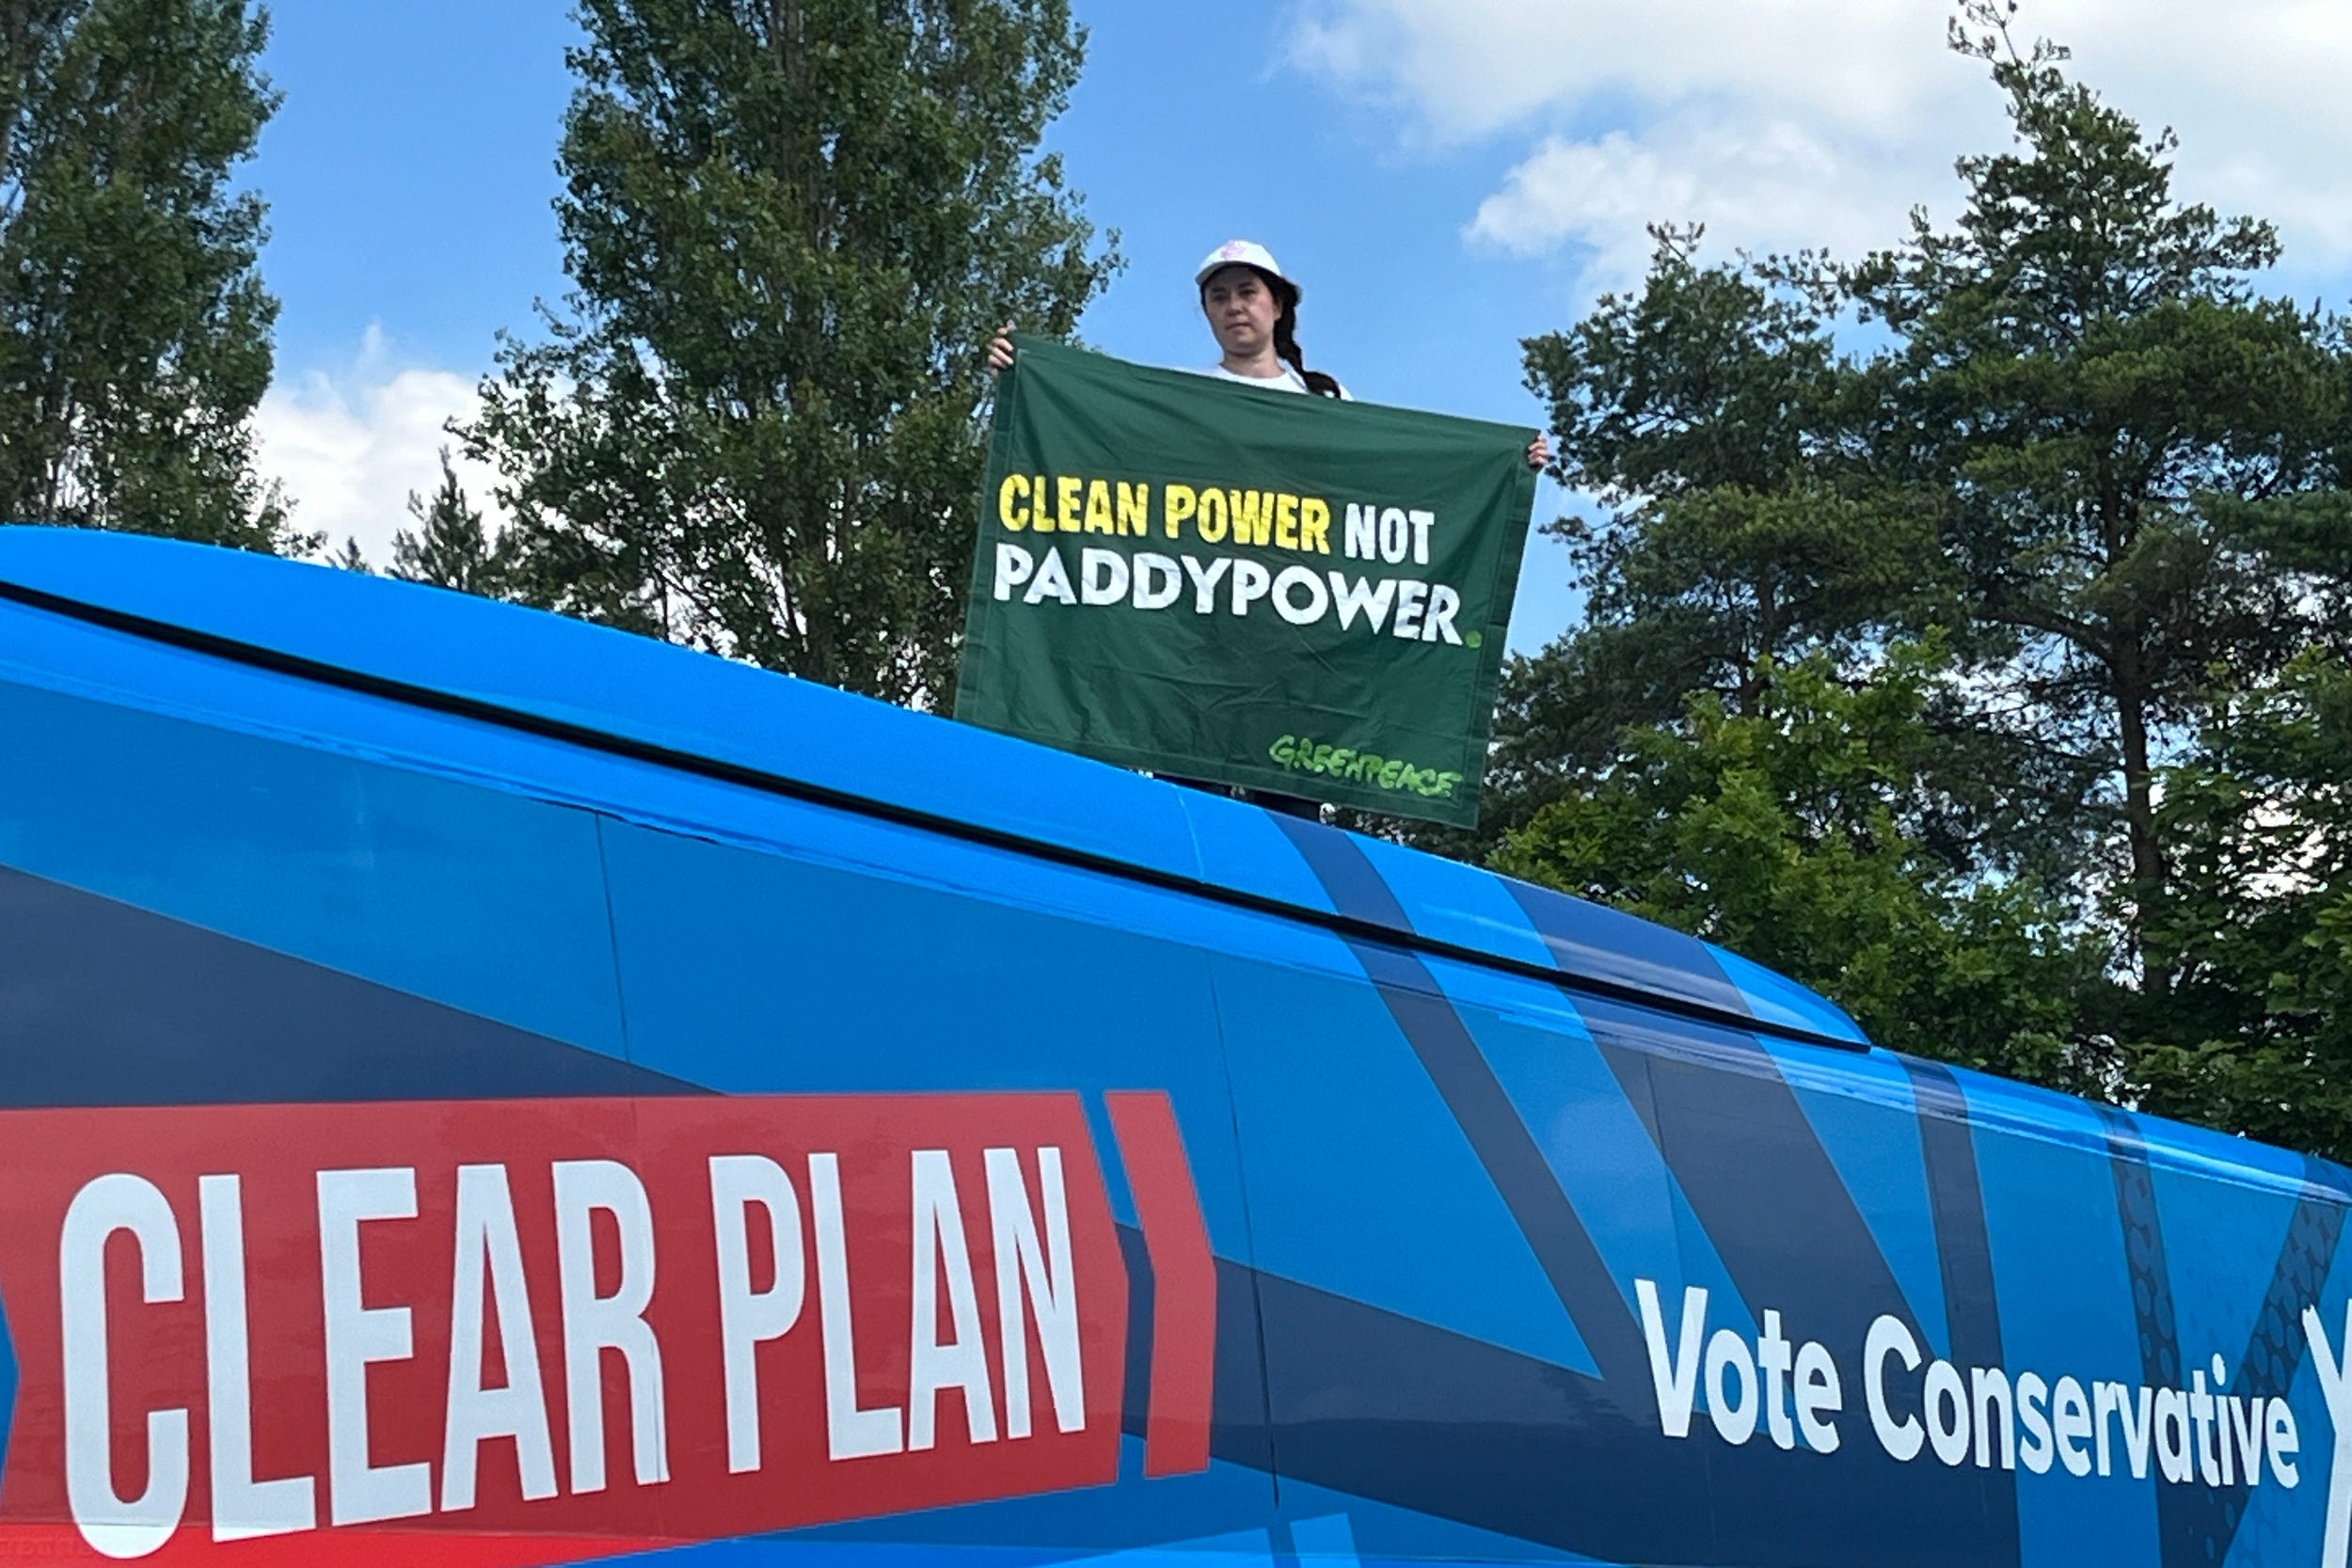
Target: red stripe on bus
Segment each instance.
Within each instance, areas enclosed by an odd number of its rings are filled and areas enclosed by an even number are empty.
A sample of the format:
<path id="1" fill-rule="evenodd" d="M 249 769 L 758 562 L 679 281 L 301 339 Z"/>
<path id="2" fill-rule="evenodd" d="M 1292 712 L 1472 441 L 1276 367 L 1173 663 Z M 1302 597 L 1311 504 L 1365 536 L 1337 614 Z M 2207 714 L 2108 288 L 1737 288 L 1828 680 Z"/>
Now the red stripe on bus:
<path id="1" fill-rule="evenodd" d="M 1145 1475 L 1155 1478 L 1198 1472 L 1208 1468 L 1215 1379 L 1216 1316 L 1216 1265 L 1170 1100 L 1161 1091 L 1111 1092 L 1105 1097 L 1151 1262 L 1154 1284 Z"/>

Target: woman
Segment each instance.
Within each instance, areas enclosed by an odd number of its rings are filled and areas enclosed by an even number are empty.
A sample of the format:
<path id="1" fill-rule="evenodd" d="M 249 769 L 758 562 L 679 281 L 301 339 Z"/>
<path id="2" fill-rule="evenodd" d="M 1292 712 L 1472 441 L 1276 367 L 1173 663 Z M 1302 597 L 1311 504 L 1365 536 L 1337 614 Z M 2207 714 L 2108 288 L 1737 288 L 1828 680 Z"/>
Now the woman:
<path id="1" fill-rule="evenodd" d="M 1295 335 L 1300 288 L 1283 273 L 1269 251 L 1253 242 L 1234 239 L 1211 253 L 1195 272 L 1200 306 L 1220 349 L 1219 360 L 1200 373 L 1269 390 L 1316 394 L 1347 400 L 1350 396 L 1333 376 L 1307 368 Z M 1011 367 L 1014 353 L 1009 323 L 988 345 L 987 365 L 993 374 Z M 1531 467 L 1541 468 L 1552 460 L 1547 436 L 1539 433 L 1527 448 L 1526 458 Z"/>
<path id="2" fill-rule="evenodd" d="M 1332 375 L 1307 368 L 1295 334 L 1300 288 L 1281 271 L 1271 253 L 1252 241 L 1233 240 L 1208 255 L 1195 273 L 1201 309 L 1220 349 L 1219 360 L 1199 373 L 1269 390 L 1327 396 L 1352 402 L 1350 395 Z M 1231 794 L 1284 815 L 1321 820 L 1325 805 L 1311 799 L 1267 790 L 1232 787 Z M 1009 323 L 989 343 L 986 363 L 992 375 L 1009 368 L 1015 360 Z M 1552 458 L 1547 436 L 1539 432 L 1525 451 L 1529 466 L 1541 470 Z M 1169 782 L 1216 793 L 1227 793 L 1227 785 L 1164 773 Z"/>

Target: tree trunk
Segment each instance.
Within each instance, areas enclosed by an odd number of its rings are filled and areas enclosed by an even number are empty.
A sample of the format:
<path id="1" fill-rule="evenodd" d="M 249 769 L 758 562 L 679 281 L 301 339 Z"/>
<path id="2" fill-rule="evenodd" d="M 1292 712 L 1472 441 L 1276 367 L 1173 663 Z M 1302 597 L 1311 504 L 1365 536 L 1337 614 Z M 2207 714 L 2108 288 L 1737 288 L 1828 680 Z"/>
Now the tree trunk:
<path id="1" fill-rule="evenodd" d="M 2125 796 L 2125 822 L 2131 866 L 2133 906 L 2132 941 L 2140 962 L 2143 995 L 2154 999 L 2168 994 L 2172 985 L 2169 956 L 2150 953 L 2145 936 L 2149 913 L 2164 890 L 2165 867 L 2153 818 L 2147 717 L 2148 703 L 2141 644 L 2136 628 L 2128 628 L 2118 641 L 2112 666 Z"/>

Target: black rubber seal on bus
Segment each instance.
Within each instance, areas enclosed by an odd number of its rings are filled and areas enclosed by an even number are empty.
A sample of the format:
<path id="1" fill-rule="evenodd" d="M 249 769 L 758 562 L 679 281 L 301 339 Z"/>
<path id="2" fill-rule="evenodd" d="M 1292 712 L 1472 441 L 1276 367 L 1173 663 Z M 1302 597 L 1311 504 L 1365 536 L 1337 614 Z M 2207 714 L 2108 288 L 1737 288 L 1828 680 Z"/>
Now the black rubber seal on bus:
<path id="1" fill-rule="evenodd" d="M 1589 975 L 1429 938 L 1409 928 L 1306 908 L 1194 877 L 1171 873 L 926 811 L 491 702 L 376 674 L 0 579 L 0 599 L 64 618 L 245 666 L 887 822 L 1321 928 L 1348 940 L 1372 942 L 1681 1016 L 1850 1053 L 1867 1053 L 1872 1046 Z"/>

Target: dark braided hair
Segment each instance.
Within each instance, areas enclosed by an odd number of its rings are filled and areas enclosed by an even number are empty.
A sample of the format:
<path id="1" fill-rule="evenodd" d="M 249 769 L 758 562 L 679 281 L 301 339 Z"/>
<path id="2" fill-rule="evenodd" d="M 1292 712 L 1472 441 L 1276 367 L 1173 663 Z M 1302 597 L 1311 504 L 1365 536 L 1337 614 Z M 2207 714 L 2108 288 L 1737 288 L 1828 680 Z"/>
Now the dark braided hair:
<path id="1" fill-rule="evenodd" d="M 1295 370 L 1310 393 L 1335 398 L 1341 396 L 1340 383 L 1328 373 L 1307 369 L 1295 334 L 1298 289 L 1287 281 L 1261 273 L 1279 299 L 1281 309 L 1273 331 L 1276 353 Z"/>

